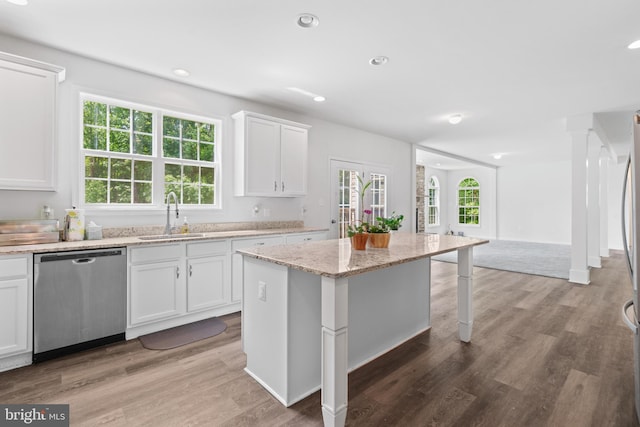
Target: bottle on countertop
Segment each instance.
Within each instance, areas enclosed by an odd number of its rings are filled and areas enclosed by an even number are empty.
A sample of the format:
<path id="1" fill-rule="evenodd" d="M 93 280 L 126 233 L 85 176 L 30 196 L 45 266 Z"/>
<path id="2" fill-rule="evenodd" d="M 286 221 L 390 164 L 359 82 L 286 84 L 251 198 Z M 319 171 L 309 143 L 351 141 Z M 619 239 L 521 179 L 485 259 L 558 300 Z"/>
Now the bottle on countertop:
<path id="1" fill-rule="evenodd" d="M 188 234 L 189 232 L 189 226 L 188 221 L 186 215 L 183 220 L 183 223 L 181 227 L 180 232 L 183 234 Z"/>

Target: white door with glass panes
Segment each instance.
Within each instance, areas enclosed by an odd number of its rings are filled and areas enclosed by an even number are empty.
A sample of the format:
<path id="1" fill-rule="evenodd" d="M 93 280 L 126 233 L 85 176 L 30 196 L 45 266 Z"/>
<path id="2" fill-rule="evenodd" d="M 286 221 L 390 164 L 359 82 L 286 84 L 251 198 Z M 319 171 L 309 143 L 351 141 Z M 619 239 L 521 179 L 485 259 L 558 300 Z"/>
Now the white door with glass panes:
<path id="1" fill-rule="evenodd" d="M 387 192 L 389 176 L 389 169 L 384 167 L 361 163 L 331 160 L 330 165 L 331 205 L 330 238 L 347 238 L 347 230 L 350 225 L 357 225 L 363 222 L 372 223 L 379 217 L 387 216 Z M 366 186 L 367 182 L 372 182 L 364 194 L 364 199 L 361 199 L 361 184 Z"/>

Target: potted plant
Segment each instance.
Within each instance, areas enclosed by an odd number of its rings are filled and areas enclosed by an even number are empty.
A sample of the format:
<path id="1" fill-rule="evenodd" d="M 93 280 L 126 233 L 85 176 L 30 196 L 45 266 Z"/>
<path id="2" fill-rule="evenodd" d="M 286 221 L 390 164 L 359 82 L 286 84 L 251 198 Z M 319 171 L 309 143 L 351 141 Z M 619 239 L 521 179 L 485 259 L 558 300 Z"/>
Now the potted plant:
<path id="1" fill-rule="evenodd" d="M 377 223 L 370 225 L 369 230 L 369 243 L 371 247 L 378 248 L 387 248 L 389 244 L 390 238 L 390 232 L 389 228 L 385 222 L 379 221 L 379 217 Z"/>
<path id="2" fill-rule="evenodd" d="M 405 216 L 401 214 L 396 214 L 395 211 L 388 217 L 380 217 L 376 218 L 379 223 L 384 223 L 388 228 L 390 230 L 396 231 L 402 226 L 402 222 Z"/>
<path id="3" fill-rule="evenodd" d="M 356 221 L 356 224 L 350 224 L 347 229 L 347 234 L 351 241 L 352 248 L 358 250 L 365 250 L 369 234 L 368 233 L 370 226 L 366 220 L 369 215 L 371 215 L 372 211 L 367 209 L 363 209 L 360 216 L 360 220 Z M 362 210 L 364 204 L 364 200 L 367 189 L 371 186 L 372 182 L 370 180 L 365 184 L 358 174 L 358 178 L 360 190 L 359 189 L 360 206 Z"/>

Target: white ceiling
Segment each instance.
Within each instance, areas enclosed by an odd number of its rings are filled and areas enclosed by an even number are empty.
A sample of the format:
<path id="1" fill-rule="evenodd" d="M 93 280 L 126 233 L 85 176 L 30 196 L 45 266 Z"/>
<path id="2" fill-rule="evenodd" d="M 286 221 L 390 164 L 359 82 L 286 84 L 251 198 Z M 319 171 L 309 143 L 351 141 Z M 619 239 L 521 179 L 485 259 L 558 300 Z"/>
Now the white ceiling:
<path id="1" fill-rule="evenodd" d="M 625 46 L 640 37 L 640 0 L 468 0 L 446 1 L 422 0 L 314 0 L 55 0 L 30 0 L 29 6 L 19 6 L 0 0 L 0 32 L 219 92 L 247 98 L 488 163 L 501 165 L 569 158 L 569 137 L 564 128 L 565 117 L 595 112 L 613 143 L 623 144 L 628 138 L 632 112 L 640 107 L 640 50 L 630 51 Z M 315 14 L 321 20 L 318 27 L 304 30 L 296 26 L 296 17 L 303 12 Z M 293 86 L 327 97 L 326 103 L 317 103 L 300 94 L 286 90 Z M 367 61 L 378 54 L 390 57 L 387 65 L 373 68 Z M 463 113 L 464 121 L 455 127 L 446 122 L 448 114 Z M 176 66 L 190 70 L 191 76 L 185 79 L 171 74 Z M 501 160 L 493 160 L 492 153 L 505 153 Z"/>

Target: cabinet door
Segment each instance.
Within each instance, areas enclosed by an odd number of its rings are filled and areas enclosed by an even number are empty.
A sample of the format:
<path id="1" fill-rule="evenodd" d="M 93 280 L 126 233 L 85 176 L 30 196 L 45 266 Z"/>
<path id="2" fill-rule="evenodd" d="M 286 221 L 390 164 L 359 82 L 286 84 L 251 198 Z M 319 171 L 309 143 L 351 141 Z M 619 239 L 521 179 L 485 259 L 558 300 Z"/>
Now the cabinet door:
<path id="1" fill-rule="evenodd" d="M 8 61 L 0 60 L 0 92 L 3 98 L 0 107 L 0 188 L 7 189 L 34 190 L 55 190 L 55 122 L 57 77 L 55 73 Z"/>
<path id="2" fill-rule="evenodd" d="M 307 191 L 307 138 L 308 130 L 286 125 L 282 125 L 281 129 L 280 160 L 280 169 L 281 177 L 280 190 L 282 195 L 291 196 L 305 195 Z"/>
<path id="3" fill-rule="evenodd" d="M 187 260 L 188 275 L 187 282 L 187 311 L 191 312 L 199 310 L 211 308 L 225 303 L 225 285 L 229 267 L 229 255 L 222 255 L 220 256 L 215 256 L 192 259 Z"/>
<path id="4" fill-rule="evenodd" d="M 279 173 L 280 161 L 279 155 L 280 151 L 280 124 L 256 118 L 247 118 L 245 157 L 246 155 L 245 169 L 246 195 L 253 196 L 271 196 L 276 195 L 279 189 L 280 175 Z"/>
<path id="5" fill-rule="evenodd" d="M 28 278 L 20 278 L 11 280 L 0 280 L 0 356 L 21 352 L 29 350 L 28 335 Z"/>
<path id="6" fill-rule="evenodd" d="M 168 318 L 184 313 L 185 309 L 184 290 L 184 279 L 179 260 L 139 265 L 132 265 L 130 272 L 130 324 L 134 325 L 150 321 Z"/>

